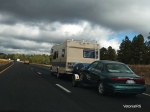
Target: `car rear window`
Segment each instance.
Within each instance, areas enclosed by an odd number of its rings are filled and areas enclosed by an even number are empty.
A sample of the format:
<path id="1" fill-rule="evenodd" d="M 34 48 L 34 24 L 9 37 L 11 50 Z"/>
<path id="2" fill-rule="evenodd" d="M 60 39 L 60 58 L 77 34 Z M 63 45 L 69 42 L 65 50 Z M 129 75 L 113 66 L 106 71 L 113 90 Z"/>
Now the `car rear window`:
<path id="1" fill-rule="evenodd" d="M 123 64 L 119 64 L 113 63 L 114 64 L 110 63 L 112 64 L 107 64 L 106 67 L 108 72 L 113 73 L 132 73 L 132 72 L 127 66 Z"/>

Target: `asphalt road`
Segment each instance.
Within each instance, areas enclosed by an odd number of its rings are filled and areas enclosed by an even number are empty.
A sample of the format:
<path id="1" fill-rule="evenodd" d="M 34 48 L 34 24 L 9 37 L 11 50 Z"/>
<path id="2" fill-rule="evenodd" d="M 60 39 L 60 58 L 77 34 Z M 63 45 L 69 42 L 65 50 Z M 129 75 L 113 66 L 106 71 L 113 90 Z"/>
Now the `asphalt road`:
<path id="1" fill-rule="evenodd" d="M 34 111 L 38 111 L 61 112 L 149 112 L 150 110 L 150 95 L 146 93 L 147 94 L 142 94 L 135 96 L 137 97 L 132 97 L 121 95 L 114 95 L 102 96 L 98 95 L 96 89 L 91 87 L 80 87 L 74 88 L 71 84 L 71 80 L 68 78 L 58 79 L 50 74 L 50 72 L 49 68 L 36 65 L 24 65 L 23 63 L 15 62 L 11 67 L 2 73 L 0 75 L 0 111 Z"/>

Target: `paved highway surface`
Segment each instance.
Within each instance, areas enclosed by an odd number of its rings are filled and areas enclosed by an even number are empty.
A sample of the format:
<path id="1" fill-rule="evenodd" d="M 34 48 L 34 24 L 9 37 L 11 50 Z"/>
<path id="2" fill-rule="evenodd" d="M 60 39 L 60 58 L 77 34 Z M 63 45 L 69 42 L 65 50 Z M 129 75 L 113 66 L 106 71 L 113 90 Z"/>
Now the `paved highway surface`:
<path id="1" fill-rule="evenodd" d="M 148 94 L 142 94 L 138 95 L 135 97 L 131 97 L 120 95 L 114 95 L 102 96 L 98 95 L 96 90 L 95 88 L 87 87 L 78 87 L 76 88 L 72 87 L 70 79 L 58 79 L 50 74 L 50 72 L 49 68 L 44 67 L 30 64 L 31 65 L 24 65 L 23 63 L 15 62 L 11 67 L 2 73 L 0 75 L 0 111 L 5 111 L 9 112 L 14 111 L 38 111 L 61 112 L 150 112 L 150 95 Z"/>

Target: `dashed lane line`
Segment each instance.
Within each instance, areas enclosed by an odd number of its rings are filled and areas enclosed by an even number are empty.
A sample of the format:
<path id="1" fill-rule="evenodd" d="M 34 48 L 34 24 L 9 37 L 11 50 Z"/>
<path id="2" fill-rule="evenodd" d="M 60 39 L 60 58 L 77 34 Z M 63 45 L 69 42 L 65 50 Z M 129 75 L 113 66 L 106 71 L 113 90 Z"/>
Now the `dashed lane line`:
<path id="1" fill-rule="evenodd" d="M 38 72 L 36 73 L 40 74 L 42 73 Z"/>
<path id="2" fill-rule="evenodd" d="M 59 84 L 56 84 L 56 86 L 57 86 L 68 93 L 71 93 L 71 91 L 70 91 L 64 87 Z"/>
<path id="3" fill-rule="evenodd" d="M 143 93 L 143 95 L 150 96 L 150 94 Z"/>

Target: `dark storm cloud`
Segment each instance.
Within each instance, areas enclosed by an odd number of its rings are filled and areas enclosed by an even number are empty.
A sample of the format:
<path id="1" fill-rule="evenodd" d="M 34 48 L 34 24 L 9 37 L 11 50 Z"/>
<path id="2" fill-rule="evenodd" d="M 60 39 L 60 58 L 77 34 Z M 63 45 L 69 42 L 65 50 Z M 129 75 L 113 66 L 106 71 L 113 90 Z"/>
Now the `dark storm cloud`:
<path id="1" fill-rule="evenodd" d="M 20 18 L 21 20 L 32 21 L 42 21 L 40 20 L 53 21 L 70 22 L 76 22 L 76 20 L 80 19 L 84 19 L 84 15 L 88 14 L 86 13 L 90 14 L 90 12 L 94 9 L 91 7 L 95 7 L 95 5 L 96 3 L 89 0 L 87 2 L 80 0 L 82 1 L 76 0 L 78 1 L 68 0 L 30 0 L 1 0 L 0 9 L 0 11 L 4 13 L 13 14 L 16 18 Z M 84 14 L 83 13 L 84 11 Z"/>
<path id="2" fill-rule="evenodd" d="M 147 9 L 144 7 L 149 7 L 148 5 L 150 2 L 147 0 L 139 0 L 137 3 L 137 0 L 85 0 L 36 0 L 1 0 L 0 7 L 0 12 L 6 13 L 12 15 L 13 15 L 11 21 L 9 19 L 8 23 L 11 22 L 16 22 L 15 20 L 20 21 L 18 20 L 29 23 L 43 22 L 49 22 L 58 21 L 64 23 L 73 23 L 81 21 L 79 20 L 84 20 L 89 21 L 93 23 L 102 25 L 106 27 L 108 27 L 114 30 L 127 29 L 131 28 L 129 29 L 135 28 L 142 25 L 138 25 L 134 24 L 139 21 L 133 19 L 141 19 L 140 14 L 141 12 L 137 13 L 133 11 L 135 10 L 144 11 Z M 146 17 L 147 15 L 149 19 L 149 17 L 147 14 Z"/>
<path id="3" fill-rule="evenodd" d="M 103 19 L 103 15 L 105 17 L 104 12 L 107 12 L 106 8 L 110 8 L 111 4 L 108 3 L 108 4 L 102 1 L 96 0 L 43 0 L 1 0 L 0 8 L 0 12 L 1 12 L 5 14 L 11 15 L 12 19 L 5 22 L 11 23 L 21 21 L 29 23 L 29 24 L 39 22 L 49 22 L 58 21 L 64 23 L 75 23 L 81 21 L 79 20 L 84 20 L 89 21 L 95 23 L 102 24 L 107 22 L 103 21 L 108 19 L 104 18 Z M 99 22 L 102 21 L 101 23 Z"/>
<path id="4" fill-rule="evenodd" d="M 90 40 L 90 41 L 94 40 L 99 41 L 105 45 L 110 45 L 117 46 L 119 45 L 117 40 L 109 41 L 109 37 L 117 35 L 117 33 L 125 33 L 127 32 L 135 34 L 136 33 L 146 35 L 148 34 L 150 28 L 149 24 L 150 16 L 150 6 L 149 8 L 150 1 L 148 0 L 87 0 L 0 0 L 0 53 L 2 48 L 4 48 L 3 51 L 12 48 L 12 53 L 14 48 L 17 53 L 17 49 L 24 51 L 37 51 L 42 52 L 50 48 L 52 44 L 57 44 L 66 40 L 67 39 L 77 39 Z"/>

